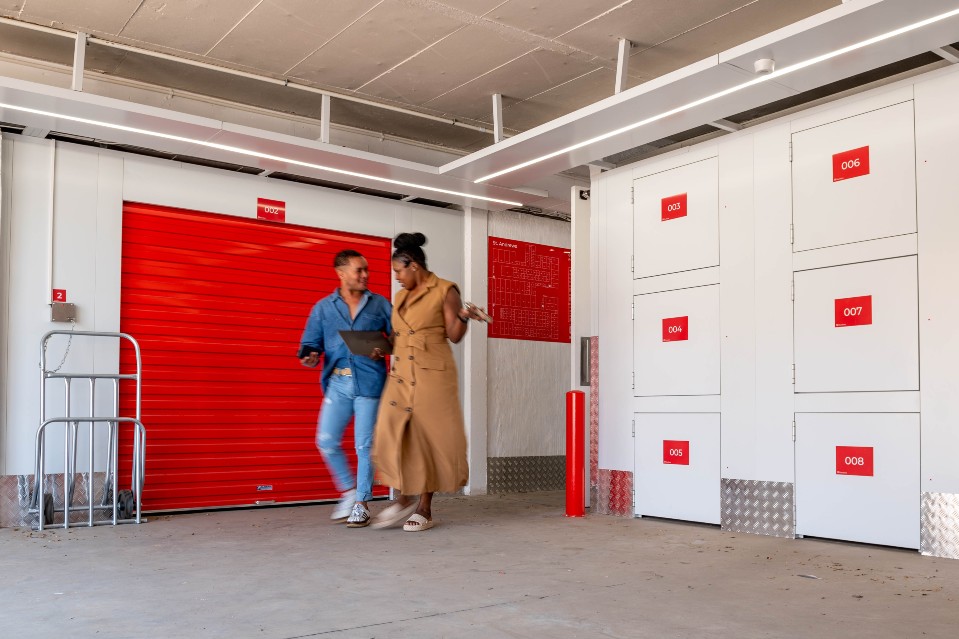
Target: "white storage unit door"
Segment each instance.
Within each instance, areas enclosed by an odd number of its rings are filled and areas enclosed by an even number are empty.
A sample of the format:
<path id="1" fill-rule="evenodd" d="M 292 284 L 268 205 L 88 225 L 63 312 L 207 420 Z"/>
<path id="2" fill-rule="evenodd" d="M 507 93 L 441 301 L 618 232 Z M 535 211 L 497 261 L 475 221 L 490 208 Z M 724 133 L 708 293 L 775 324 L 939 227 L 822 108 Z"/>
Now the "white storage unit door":
<path id="1" fill-rule="evenodd" d="M 635 515 L 652 516 L 716 524 L 720 523 L 721 470 L 720 465 L 720 413 L 637 413 L 635 445 Z"/>
<path id="2" fill-rule="evenodd" d="M 798 534 L 918 549 L 920 538 L 920 417 L 916 413 L 809 413 L 796 415 L 796 517 Z"/>
<path id="3" fill-rule="evenodd" d="M 717 395 L 720 391 L 720 358 L 719 285 L 697 287 L 635 296 L 634 345 L 635 396 L 698 395 Z"/>
<path id="4" fill-rule="evenodd" d="M 715 266 L 719 264 L 718 209 L 718 163 L 715 157 L 634 180 L 634 279 Z"/>
<path id="5" fill-rule="evenodd" d="M 913 102 L 905 102 L 800 132 L 792 136 L 793 182 L 794 250 L 801 251 L 917 232 Z"/>
<path id="6" fill-rule="evenodd" d="M 797 272 L 795 276 L 795 334 L 796 392 L 891 391 L 913 391 L 919 389 L 917 257 L 899 258 Z"/>

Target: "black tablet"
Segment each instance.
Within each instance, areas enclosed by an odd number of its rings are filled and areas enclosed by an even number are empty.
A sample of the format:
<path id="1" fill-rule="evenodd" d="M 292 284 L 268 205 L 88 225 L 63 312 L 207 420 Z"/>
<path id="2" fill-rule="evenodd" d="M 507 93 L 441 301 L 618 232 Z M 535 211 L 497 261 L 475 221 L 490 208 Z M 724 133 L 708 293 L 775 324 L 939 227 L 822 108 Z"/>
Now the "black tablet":
<path id="1" fill-rule="evenodd" d="M 379 348 L 385 354 L 392 354 L 392 344 L 382 332 L 376 331 L 341 331 L 339 333 L 349 349 L 353 354 L 365 356 L 370 356 L 375 348 Z"/>

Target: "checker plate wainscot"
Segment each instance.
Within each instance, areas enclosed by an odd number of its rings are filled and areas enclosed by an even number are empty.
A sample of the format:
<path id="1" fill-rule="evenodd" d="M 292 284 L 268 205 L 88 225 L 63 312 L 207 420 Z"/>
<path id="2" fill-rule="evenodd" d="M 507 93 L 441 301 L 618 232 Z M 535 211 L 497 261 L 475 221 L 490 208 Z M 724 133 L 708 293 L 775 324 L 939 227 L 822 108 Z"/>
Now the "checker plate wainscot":
<path id="1" fill-rule="evenodd" d="M 792 483 L 748 480 L 724 479 L 722 481 L 722 503 L 721 524 L 722 530 L 786 538 L 795 538 L 794 496 L 794 488 Z"/>
<path id="2" fill-rule="evenodd" d="M 941 493 L 923 493 L 921 501 L 921 528 L 920 551 L 921 555 L 959 559 L 959 494 Z"/>

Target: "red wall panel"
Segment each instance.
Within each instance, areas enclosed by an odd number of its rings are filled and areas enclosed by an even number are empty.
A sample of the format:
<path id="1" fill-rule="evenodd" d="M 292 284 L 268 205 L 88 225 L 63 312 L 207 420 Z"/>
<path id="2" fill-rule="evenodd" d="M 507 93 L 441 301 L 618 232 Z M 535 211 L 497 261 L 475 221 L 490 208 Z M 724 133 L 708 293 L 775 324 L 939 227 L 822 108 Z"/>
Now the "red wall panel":
<path id="1" fill-rule="evenodd" d="M 370 263 L 370 290 L 390 298 L 390 240 L 270 222 L 140 204 L 124 204 L 121 294 L 121 329 L 140 341 L 143 360 L 143 421 L 147 430 L 146 470 L 143 500 L 145 511 L 247 505 L 262 501 L 289 502 L 335 498 L 339 495 L 314 443 L 317 415 L 322 397 L 318 382 L 319 370 L 302 368 L 294 356 L 311 305 L 339 286 L 332 264 L 334 254 L 347 247 L 361 251 Z M 133 414 L 133 386 L 123 385 L 121 396 L 123 414 Z M 132 445 L 128 436 L 121 438 L 121 467 L 129 468 Z M 121 350 L 121 370 L 126 373 L 135 365 L 131 348 Z M 353 462 L 351 429 L 344 443 Z"/>

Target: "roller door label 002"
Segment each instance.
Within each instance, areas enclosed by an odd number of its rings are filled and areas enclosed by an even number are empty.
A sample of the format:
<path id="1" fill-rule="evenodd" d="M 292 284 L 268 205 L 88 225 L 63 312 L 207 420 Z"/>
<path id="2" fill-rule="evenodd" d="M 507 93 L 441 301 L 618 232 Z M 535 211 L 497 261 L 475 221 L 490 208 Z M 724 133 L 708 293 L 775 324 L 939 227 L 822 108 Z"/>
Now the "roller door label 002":
<path id="1" fill-rule="evenodd" d="M 852 475 L 873 477 L 874 473 L 874 464 L 873 447 L 842 446 L 836 446 L 836 475 Z"/>
<path id="2" fill-rule="evenodd" d="M 866 146 L 832 155 L 833 183 L 870 174 L 869 146 Z"/>
<path id="3" fill-rule="evenodd" d="M 869 325 L 873 324 L 872 317 L 872 295 L 835 299 L 835 327 L 845 327 Z"/>
<path id="4" fill-rule="evenodd" d="M 67 302 L 67 293 L 65 289 L 52 289 L 52 302 Z"/>
<path id="5" fill-rule="evenodd" d="M 688 340 L 688 316 L 668 318 L 662 320 L 662 342 L 684 341 Z"/>
<path id="6" fill-rule="evenodd" d="M 667 197 L 661 199 L 661 217 L 662 221 L 667 221 L 687 216 L 688 212 L 687 203 L 687 193 L 680 194 Z"/>
<path id="7" fill-rule="evenodd" d="M 663 440 L 663 464 L 676 465 L 689 465 L 690 441 L 668 440 Z"/>
<path id="8" fill-rule="evenodd" d="M 278 222 L 285 222 L 286 205 L 284 201 L 280 201 L 262 198 L 257 198 L 257 219 Z"/>

